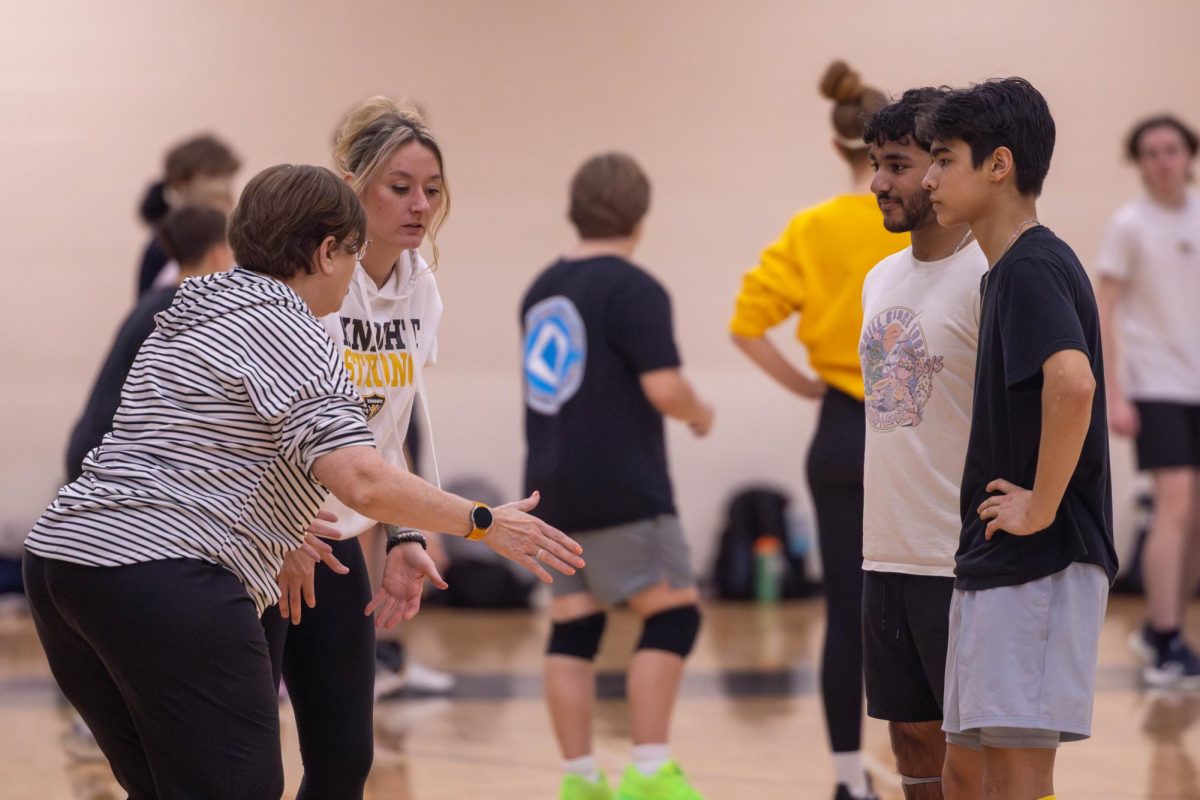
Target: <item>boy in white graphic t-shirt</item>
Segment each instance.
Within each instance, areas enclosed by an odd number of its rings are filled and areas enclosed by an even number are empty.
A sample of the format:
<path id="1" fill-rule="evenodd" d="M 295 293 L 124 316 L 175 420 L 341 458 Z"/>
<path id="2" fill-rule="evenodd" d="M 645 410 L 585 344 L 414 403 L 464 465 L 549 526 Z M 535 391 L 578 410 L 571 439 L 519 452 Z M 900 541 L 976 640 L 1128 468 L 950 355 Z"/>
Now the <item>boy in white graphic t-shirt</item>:
<path id="1" fill-rule="evenodd" d="M 864 136 L 875 175 L 871 185 L 890 232 L 911 232 L 913 245 L 881 261 L 867 276 L 863 292 L 864 323 L 859 350 L 864 377 L 866 415 L 863 621 L 865 678 L 869 716 L 887 720 L 907 800 L 940 800 L 945 739 L 941 726 L 949 609 L 954 582 L 954 557 L 960 534 L 959 488 L 969 432 L 979 322 L 980 282 L 988 264 L 966 225 L 940 228 L 922 179 L 930 164 L 929 143 L 917 135 L 916 117 L 940 93 L 937 89 L 913 89 L 869 119 Z"/>

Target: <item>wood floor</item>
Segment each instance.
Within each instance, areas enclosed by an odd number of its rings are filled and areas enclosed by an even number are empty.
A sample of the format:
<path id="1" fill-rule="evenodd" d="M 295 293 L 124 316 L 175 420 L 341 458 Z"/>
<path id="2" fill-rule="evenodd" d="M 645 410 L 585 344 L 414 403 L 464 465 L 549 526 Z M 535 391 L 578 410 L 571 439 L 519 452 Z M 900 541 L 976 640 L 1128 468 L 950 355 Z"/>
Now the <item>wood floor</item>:
<path id="1" fill-rule="evenodd" d="M 469 612 L 429 609 L 403 629 L 411 653 L 425 664 L 455 672 L 460 681 L 452 699 L 394 701 L 377 706 L 377 753 L 367 795 L 374 800 L 522 800 L 554 798 L 559 775 L 557 753 L 539 697 L 539 671 L 546 624 L 537 614 L 512 612 Z M 822 608 L 819 600 L 777 606 L 707 604 L 704 628 L 685 681 L 676 716 L 673 751 L 708 800 L 829 800 L 832 782 L 815 673 L 822 631 Z M 1058 796 L 1067 800 L 1200 800 L 1200 695 L 1144 692 L 1125 640 L 1139 618 L 1140 602 L 1113 597 L 1102 640 L 1093 740 L 1061 749 L 1057 774 Z M 73 763 L 61 742 L 65 719 L 27 614 L 17 606 L 0 610 L 0 799 L 27 800 L 121 797 L 104 766 Z M 629 616 L 616 614 L 598 662 L 604 675 L 596 725 L 597 755 L 610 774 L 622 770 L 629 750 L 619 674 L 638 631 Z M 868 720 L 864 730 L 864 749 L 886 800 L 900 800 L 883 724 Z M 286 704 L 281 708 L 289 799 L 296 788 L 300 772 L 292 716 Z M 1191 641 L 1200 641 L 1200 607 L 1192 609 Z"/>

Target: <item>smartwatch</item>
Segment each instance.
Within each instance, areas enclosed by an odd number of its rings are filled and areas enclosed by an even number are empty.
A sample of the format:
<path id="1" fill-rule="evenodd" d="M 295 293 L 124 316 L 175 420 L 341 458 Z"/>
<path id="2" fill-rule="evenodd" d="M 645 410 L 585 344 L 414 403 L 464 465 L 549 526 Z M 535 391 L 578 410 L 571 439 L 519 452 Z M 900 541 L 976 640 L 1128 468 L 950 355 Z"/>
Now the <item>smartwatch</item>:
<path id="1" fill-rule="evenodd" d="M 476 502 L 470 513 L 470 521 L 473 528 L 466 538 L 470 540 L 479 540 L 484 538 L 488 533 L 493 523 L 493 514 L 491 509 L 486 505 L 482 503 Z"/>

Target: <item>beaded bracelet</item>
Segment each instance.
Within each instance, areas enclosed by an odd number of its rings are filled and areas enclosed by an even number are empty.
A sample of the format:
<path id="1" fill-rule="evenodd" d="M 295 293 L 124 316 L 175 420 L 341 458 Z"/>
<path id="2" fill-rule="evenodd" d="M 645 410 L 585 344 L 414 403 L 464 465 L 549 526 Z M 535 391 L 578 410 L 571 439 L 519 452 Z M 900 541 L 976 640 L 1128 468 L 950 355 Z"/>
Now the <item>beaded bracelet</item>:
<path id="1" fill-rule="evenodd" d="M 426 537 L 417 530 L 395 528 L 389 526 L 387 530 L 387 541 L 385 551 L 389 555 L 393 548 L 402 544 L 415 542 L 419 544 L 423 550 L 428 550 L 428 543 Z"/>

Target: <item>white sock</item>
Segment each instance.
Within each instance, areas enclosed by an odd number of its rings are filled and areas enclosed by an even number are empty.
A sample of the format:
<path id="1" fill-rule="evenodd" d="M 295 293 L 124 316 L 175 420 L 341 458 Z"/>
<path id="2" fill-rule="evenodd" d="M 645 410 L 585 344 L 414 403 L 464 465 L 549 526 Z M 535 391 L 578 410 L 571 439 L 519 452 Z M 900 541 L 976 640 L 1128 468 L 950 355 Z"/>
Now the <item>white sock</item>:
<path id="1" fill-rule="evenodd" d="M 833 759 L 837 782 L 846 786 L 850 793 L 857 798 L 865 798 L 869 796 L 870 790 L 860 751 L 833 753 Z"/>
<path id="2" fill-rule="evenodd" d="M 589 781 L 594 783 L 599 780 L 599 770 L 597 762 L 593 754 L 590 754 L 576 758 L 564 760 L 563 765 L 565 770 L 569 773 L 577 775 Z"/>
<path id="3" fill-rule="evenodd" d="M 632 749 L 633 764 L 642 775 L 649 777 L 654 775 L 670 761 L 669 746 L 665 743 L 659 744 L 648 744 L 634 745 Z"/>

